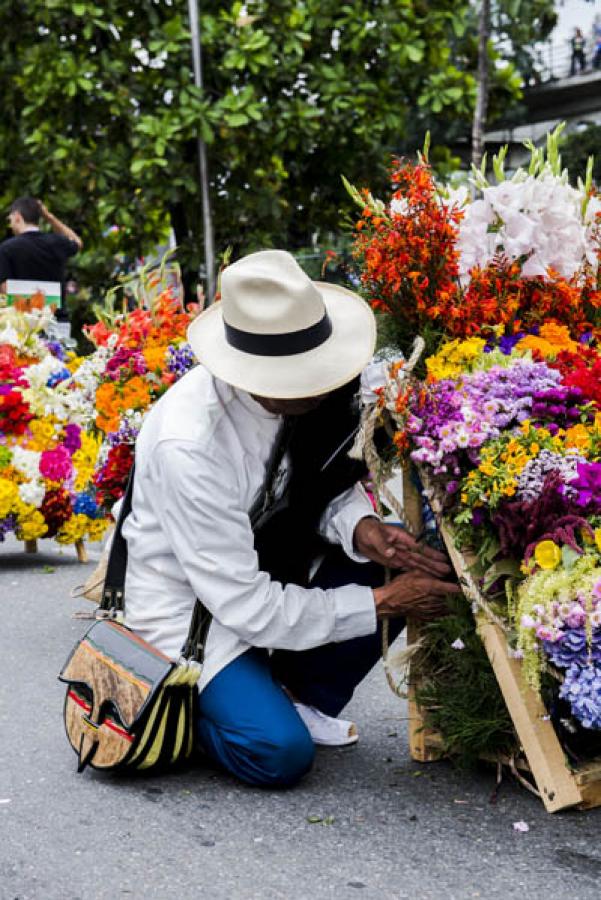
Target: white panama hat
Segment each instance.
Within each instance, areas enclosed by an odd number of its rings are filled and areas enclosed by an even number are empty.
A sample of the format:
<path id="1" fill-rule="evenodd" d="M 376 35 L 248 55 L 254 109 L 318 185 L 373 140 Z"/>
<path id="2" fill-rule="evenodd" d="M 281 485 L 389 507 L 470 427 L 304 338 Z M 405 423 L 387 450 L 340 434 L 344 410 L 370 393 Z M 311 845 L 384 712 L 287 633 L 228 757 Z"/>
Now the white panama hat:
<path id="1" fill-rule="evenodd" d="M 221 302 L 215 303 L 192 322 L 188 329 L 188 339 L 197 358 L 215 377 L 257 396 L 282 399 L 295 399 L 325 394 L 346 383 L 362 371 L 373 355 L 376 337 L 375 318 L 369 306 L 357 294 L 333 284 L 311 281 L 291 255 L 283 250 L 265 250 L 245 256 L 224 269 L 221 280 Z"/>

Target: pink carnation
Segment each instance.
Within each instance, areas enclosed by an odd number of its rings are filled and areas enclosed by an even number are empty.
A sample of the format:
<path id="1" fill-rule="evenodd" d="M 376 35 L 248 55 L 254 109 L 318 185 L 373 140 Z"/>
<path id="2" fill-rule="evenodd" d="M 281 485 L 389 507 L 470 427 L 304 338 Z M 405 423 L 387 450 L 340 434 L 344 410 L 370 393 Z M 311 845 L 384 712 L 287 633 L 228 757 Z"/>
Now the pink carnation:
<path id="1" fill-rule="evenodd" d="M 72 466 L 71 457 L 67 449 L 63 446 L 59 446 L 54 450 L 47 450 L 42 452 L 39 466 L 41 474 L 46 478 L 52 481 L 57 482 L 63 481 L 69 477 L 72 471 Z"/>

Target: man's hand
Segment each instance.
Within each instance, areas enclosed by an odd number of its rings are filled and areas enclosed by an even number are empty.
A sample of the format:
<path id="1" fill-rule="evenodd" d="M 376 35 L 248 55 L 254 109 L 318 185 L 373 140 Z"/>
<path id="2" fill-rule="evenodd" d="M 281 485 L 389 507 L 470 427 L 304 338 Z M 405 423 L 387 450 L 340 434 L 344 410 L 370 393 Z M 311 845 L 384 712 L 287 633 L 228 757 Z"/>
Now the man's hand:
<path id="1" fill-rule="evenodd" d="M 38 199 L 37 201 L 39 205 L 41 217 L 49 224 L 54 232 L 63 236 L 77 245 L 79 251 L 83 248 L 83 243 L 80 237 L 68 226 L 51 213 L 49 211 L 43 202 Z"/>
<path id="2" fill-rule="evenodd" d="M 419 570 L 435 576 L 445 576 L 452 572 L 444 554 L 427 546 L 421 545 L 402 528 L 384 523 L 373 517 L 367 517 L 360 520 L 355 529 L 353 537 L 354 545 L 357 551 L 371 560 L 394 569 L 408 569 Z"/>
<path id="3" fill-rule="evenodd" d="M 442 617 L 449 612 L 444 599 L 447 594 L 459 593 L 461 589 L 457 583 L 443 581 L 435 577 L 426 575 L 422 572 L 413 570 L 399 575 L 388 584 L 373 590 L 377 618 L 408 616 L 424 621 Z"/>

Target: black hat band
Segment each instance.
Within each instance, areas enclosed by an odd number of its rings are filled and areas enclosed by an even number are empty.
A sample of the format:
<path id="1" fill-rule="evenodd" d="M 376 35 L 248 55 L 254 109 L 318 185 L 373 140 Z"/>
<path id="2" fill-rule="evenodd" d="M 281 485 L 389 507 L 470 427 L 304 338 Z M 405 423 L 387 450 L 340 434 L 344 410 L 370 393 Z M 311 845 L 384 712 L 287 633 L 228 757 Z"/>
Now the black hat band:
<path id="1" fill-rule="evenodd" d="M 323 318 L 312 326 L 293 332 L 273 334 L 259 334 L 238 329 L 224 321 L 226 340 L 234 348 L 246 353 L 262 356 L 290 356 L 310 351 L 324 343 L 332 335 L 332 323 L 326 311 Z"/>

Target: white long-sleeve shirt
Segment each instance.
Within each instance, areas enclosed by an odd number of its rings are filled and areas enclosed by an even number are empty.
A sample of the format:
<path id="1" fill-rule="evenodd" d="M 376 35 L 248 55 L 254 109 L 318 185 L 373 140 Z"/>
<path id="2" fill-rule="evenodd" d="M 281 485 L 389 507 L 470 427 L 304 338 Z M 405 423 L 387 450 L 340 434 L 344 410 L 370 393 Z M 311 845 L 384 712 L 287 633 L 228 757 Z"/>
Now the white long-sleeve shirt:
<path id="1" fill-rule="evenodd" d="M 270 413 L 248 395 L 216 379 L 200 365 L 175 384 L 153 408 L 144 423 L 136 444 L 136 471 L 131 512 L 122 529 L 128 545 L 128 563 L 125 589 L 126 624 L 169 656 L 177 658 L 187 635 L 196 595 L 214 616 L 207 642 L 201 689 L 223 668 L 251 646 L 299 650 L 373 633 L 377 625 L 372 589 L 354 584 L 326 590 L 281 584 L 259 569 L 248 512 L 263 485 L 267 461 L 283 419 Z M 359 484 L 333 500 L 319 523 L 322 534 L 331 542 L 341 544 L 347 554 L 356 560 L 351 539 L 357 522 L 374 511 Z"/>

